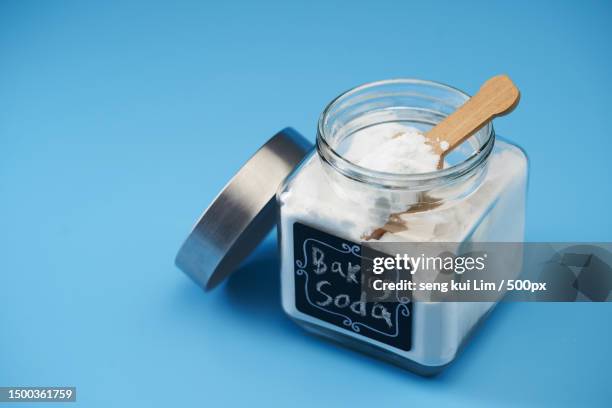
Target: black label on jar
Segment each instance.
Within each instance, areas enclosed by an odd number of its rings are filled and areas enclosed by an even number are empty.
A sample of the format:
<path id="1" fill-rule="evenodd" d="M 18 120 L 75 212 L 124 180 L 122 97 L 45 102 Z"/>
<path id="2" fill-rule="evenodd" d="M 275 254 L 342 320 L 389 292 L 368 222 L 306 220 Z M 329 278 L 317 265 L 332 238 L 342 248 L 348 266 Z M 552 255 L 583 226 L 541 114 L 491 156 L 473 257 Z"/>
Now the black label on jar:
<path id="1" fill-rule="evenodd" d="M 362 291 L 361 279 L 362 251 L 361 245 L 335 236 L 296 222 L 293 226 L 294 247 L 295 299 L 297 309 L 301 312 L 349 331 L 378 341 L 408 352 L 411 347 L 412 307 L 411 302 L 366 302 L 366 293 Z M 368 250 L 368 257 L 373 251 Z"/>

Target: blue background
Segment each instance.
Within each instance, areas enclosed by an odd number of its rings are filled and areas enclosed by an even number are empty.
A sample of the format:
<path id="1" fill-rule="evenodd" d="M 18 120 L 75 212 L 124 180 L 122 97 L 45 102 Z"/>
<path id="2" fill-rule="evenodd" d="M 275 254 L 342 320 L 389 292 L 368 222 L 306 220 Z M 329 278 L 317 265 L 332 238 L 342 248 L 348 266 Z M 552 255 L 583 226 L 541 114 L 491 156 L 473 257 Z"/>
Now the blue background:
<path id="1" fill-rule="evenodd" d="M 315 122 L 324 105 L 343 90 L 367 81 L 402 76 L 439 80 L 473 93 L 487 77 L 506 71 L 522 89 L 522 102 L 513 115 L 496 121 L 497 132 L 525 147 L 531 161 L 527 239 L 535 241 L 612 241 L 610 127 L 612 3 L 602 1 L 410 2 L 194 2 L 132 2 L 2 1 L 0 11 L 0 385 L 77 385 L 80 407 L 129 406 L 269 406 L 505 406 L 609 406 L 612 400 L 609 371 L 612 364 L 612 304 L 503 304 L 496 310 L 454 365 L 436 379 L 424 379 L 384 363 L 309 336 L 284 316 L 279 303 L 278 262 L 275 238 L 272 234 L 225 285 L 206 295 L 172 265 L 175 253 L 198 215 L 242 163 L 273 133 L 290 124 L 314 141 Z"/>

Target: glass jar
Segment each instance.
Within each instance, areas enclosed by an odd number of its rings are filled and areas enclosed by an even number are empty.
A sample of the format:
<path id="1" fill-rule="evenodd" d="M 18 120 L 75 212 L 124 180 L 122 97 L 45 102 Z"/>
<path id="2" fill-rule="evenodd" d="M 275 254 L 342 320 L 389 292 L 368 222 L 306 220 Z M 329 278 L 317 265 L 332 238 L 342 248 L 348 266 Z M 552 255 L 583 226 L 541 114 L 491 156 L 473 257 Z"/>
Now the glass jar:
<path id="1" fill-rule="evenodd" d="M 474 328 L 495 305 L 490 302 L 430 302 L 398 303 L 397 308 L 389 310 L 378 304 L 364 301 L 360 288 L 359 255 L 363 242 L 523 242 L 527 168 L 527 158 L 520 148 L 495 136 L 492 124 L 487 124 L 447 157 L 445 167 L 439 171 L 417 174 L 400 174 L 375 171 L 358 165 L 351 158 L 350 142 L 359 135 L 362 144 L 357 149 L 370 149 L 376 147 L 368 144 L 368 132 L 396 126 L 410 126 L 426 132 L 469 99 L 468 95 L 457 89 L 435 82 L 411 79 L 396 79 L 365 84 L 340 95 L 327 106 L 319 119 L 316 147 L 282 184 L 276 196 L 280 209 L 279 238 L 281 257 L 282 306 L 288 315 L 307 330 L 384 359 L 424 375 L 435 374 L 452 362 Z"/>

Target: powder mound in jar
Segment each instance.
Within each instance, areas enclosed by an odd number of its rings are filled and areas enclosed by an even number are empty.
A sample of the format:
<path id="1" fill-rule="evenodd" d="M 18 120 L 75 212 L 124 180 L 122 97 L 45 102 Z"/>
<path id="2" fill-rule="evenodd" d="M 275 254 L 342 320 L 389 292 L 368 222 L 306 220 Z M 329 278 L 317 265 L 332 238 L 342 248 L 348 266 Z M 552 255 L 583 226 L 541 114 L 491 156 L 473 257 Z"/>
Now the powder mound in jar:
<path id="1" fill-rule="evenodd" d="M 375 146 L 361 157 L 355 158 L 354 162 L 361 166 L 372 170 L 391 173 L 405 174 L 431 172 L 437 169 L 439 157 L 428 143 L 426 137 L 418 129 L 402 126 L 401 130 L 397 128 L 391 129 L 387 127 L 373 128 L 369 129 L 369 137 L 378 140 Z"/>

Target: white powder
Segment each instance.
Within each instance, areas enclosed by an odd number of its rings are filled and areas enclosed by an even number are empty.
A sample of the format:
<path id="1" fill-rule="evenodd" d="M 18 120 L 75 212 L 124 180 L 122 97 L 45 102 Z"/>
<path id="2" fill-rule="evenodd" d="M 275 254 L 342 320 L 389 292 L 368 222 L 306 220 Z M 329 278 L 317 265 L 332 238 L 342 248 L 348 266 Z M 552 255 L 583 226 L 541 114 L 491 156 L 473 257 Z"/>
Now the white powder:
<path id="1" fill-rule="evenodd" d="M 345 156 L 360 166 L 376 171 L 400 174 L 425 173 L 436 170 L 439 158 L 427 141 L 426 137 L 418 129 L 411 127 L 405 127 L 399 124 L 389 123 L 368 128 L 360 131 L 351 136 L 345 143 L 349 146 L 341 146 L 340 150 L 344 151 Z M 367 145 L 367 149 L 362 148 Z"/>
<path id="2" fill-rule="evenodd" d="M 360 183 L 351 183 L 340 175 L 338 181 L 333 179 L 315 155 L 303 167 L 297 175 L 290 191 L 283 193 L 280 198 L 284 202 L 283 213 L 292 213 L 297 218 L 305 219 L 304 223 L 318 225 L 323 229 L 333 232 L 338 230 L 338 235 L 358 242 L 375 229 L 383 226 L 391 214 L 404 212 L 419 199 L 416 191 L 374 190 Z M 513 180 L 519 179 L 524 168 L 522 164 L 523 156 L 519 149 L 499 141 L 495 145 L 506 147 L 500 151 L 495 151 L 489 160 L 488 170 L 479 187 L 467 197 L 459 201 L 453 200 L 431 211 L 408 213 L 400 217 L 408 226 L 407 230 L 384 234 L 382 241 L 418 241 L 461 242 L 491 205 Z M 414 160 L 403 160 L 399 154 L 393 151 L 394 141 L 412 151 L 422 148 L 419 142 L 407 142 L 410 137 L 421 136 L 416 129 L 392 122 L 364 129 L 354 134 L 335 149 L 347 159 L 362 166 L 388 172 L 392 168 L 436 168 L 426 153 L 427 160 L 421 159 L 415 154 Z M 459 184 L 434 193 L 434 198 L 444 200 L 457 196 L 464 186 Z"/>

